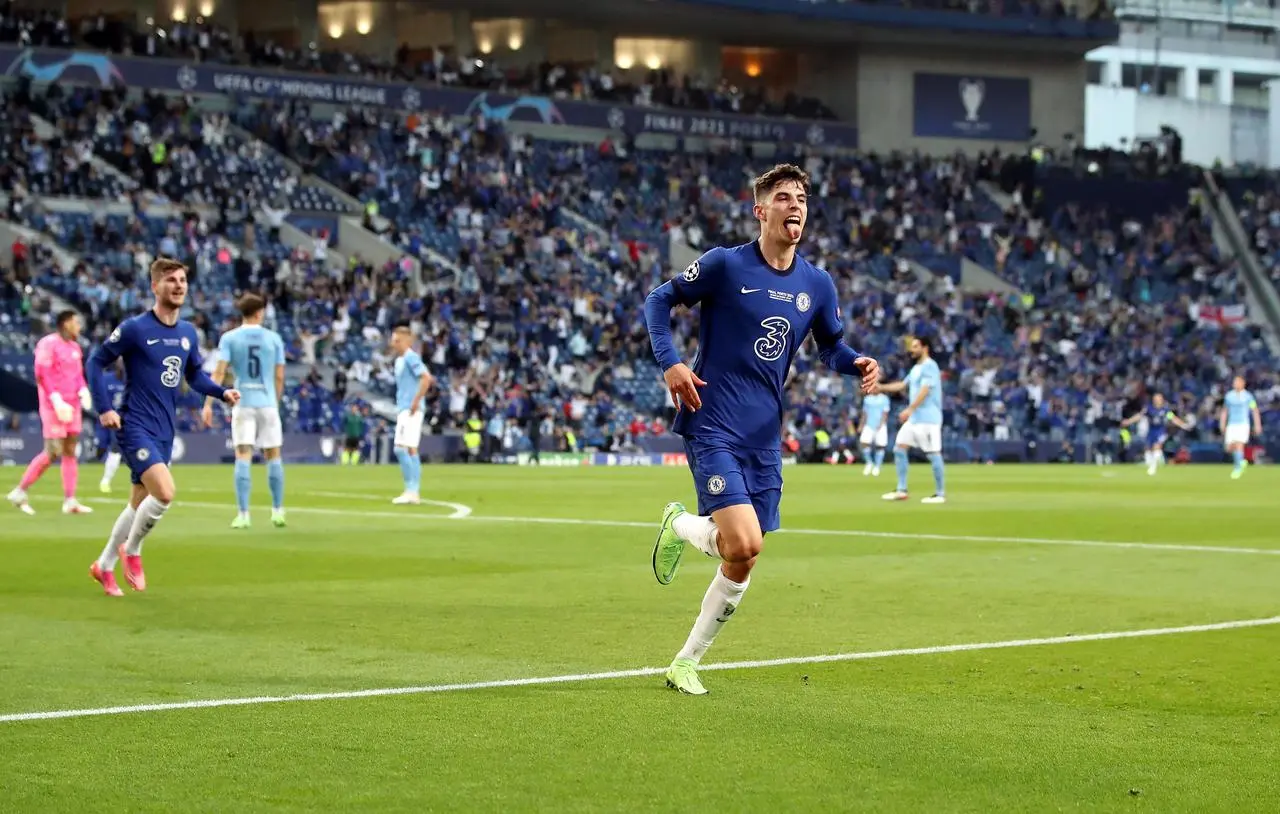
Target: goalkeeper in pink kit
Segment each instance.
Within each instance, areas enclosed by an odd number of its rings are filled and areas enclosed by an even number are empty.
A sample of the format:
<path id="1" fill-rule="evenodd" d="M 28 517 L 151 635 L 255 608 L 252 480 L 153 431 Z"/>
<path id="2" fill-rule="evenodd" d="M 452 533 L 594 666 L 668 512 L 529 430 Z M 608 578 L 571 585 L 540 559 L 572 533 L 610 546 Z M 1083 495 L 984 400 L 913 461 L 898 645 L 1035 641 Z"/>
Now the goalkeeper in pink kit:
<path id="1" fill-rule="evenodd" d="M 55 461 L 60 461 L 64 496 L 62 511 L 66 514 L 88 514 L 93 510 L 79 503 L 75 497 L 78 475 L 77 445 L 82 427 L 82 410 L 91 409 L 91 398 L 85 378 L 82 349 L 77 341 L 81 331 L 80 317 L 75 311 L 67 310 L 57 314 L 57 331 L 42 338 L 36 345 L 34 367 L 39 399 L 39 410 L 43 430 L 44 448 L 29 464 L 19 484 L 8 496 L 8 500 L 27 515 L 35 513 L 28 501 L 27 491 Z"/>

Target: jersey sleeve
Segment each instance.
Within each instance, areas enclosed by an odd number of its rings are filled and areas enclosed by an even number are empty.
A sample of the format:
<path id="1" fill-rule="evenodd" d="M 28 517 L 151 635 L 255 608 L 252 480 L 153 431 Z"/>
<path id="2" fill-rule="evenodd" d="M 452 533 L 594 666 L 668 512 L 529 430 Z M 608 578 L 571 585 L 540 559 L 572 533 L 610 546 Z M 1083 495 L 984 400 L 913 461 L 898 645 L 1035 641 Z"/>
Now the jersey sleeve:
<path id="1" fill-rule="evenodd" d="M 115 409 L 105 373 L 106 369 L 124 354 L 134 347 L 136 341 L 131 321 L 126 321 L 114 329 L 107 339 L 91 354 L 87 367 L 87 376 L 94 408 L 100 414 Z"/>
<path id="2" fill-rule="evenodd" d="M 234 342 L 233 332 L 229 331 L 221 335 L 218 345 L 216 357 L 219 362 L 230 363 L 232 359 Z"/>
<path id="3" fill-rule="evenodd" d="M 929 359 L 930 363 L 926 369 L 926 375 L 924 383 L 928 385 L 930 389 L 935 391 L 941 387 L 941 373 L 940 368 L 935 360 Z"/>
<path id="4" fill-rule="evenodd" d="M 42 339 L 35 347 L 33 364 L 34 374 L 38 388 L 42 391 L 50 391 L 49 375 L 52 371 L 55 363 L 53 351 L 51 344 Z"/>
<path id="5" fill-rule="evenodd" d="M 847 375 L 860 375 L 859 370 L 854 363 L 861 354 L 848 345 L 844 338 L 844 323 L 839 309 L 838 298 L 834 282 L 827 273 L 822 272 L 822 290 L 818 296 L 817 309 L 810 330 L 818 346 L 820 358 L 827 367 L 839 373 Z"/>
<path id="6" fill-rule="evenodd" d="M 188 354 L 184 371 L 184 377 L 193 390 L 205 396 L 210 396 L 219 400 L 224 398 L 226 389 L 214 381 L 203 369 L 203 358 L 200 352 L 198 339 L 193 329 L 187 337 L 191 344 L 191 348 Z"/>
<path id="7" fill-rule="evenodd" d="M 419 354 L 412 352 L 405 355 L 405 362 L 407 370 L 416 378 L 420 378 L 426 371 L 425 366 Z"/>
<path id="8" fill-rule="evenodd" d="M 284 366 L 287 362 L 283 338 L 278 334 L 274 334 L 275 357 L 275 365 L 280 366 Z"/>
<path id="9" fill-rule="evenodd" d="M 722 247 L 716 247 L 706 252 L 670 281 L 676 296 L 676 303 L 688 306 L 700 303 L 714 295 L 725 277 L 726 253 Z"/>

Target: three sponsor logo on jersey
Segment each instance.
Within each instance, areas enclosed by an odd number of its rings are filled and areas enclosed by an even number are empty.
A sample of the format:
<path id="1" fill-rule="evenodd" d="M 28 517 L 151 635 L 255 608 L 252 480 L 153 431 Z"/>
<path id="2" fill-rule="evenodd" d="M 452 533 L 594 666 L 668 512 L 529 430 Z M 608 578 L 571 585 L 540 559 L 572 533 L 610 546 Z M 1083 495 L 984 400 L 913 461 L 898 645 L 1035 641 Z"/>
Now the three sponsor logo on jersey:
<path id="1" fill-rule="evenodd" d="M 791 331 L 791 322 L 783 316 L 771 316 L 766 318 L 759 324 L 767 332 L 754 342 L 754 351 L 761 360 L 773 363 L 784 356 Z M 797 311 L 802 314 L 806 313 L 812 306 L 811 296 L 805 292 L 794 295 L 789 292 L 767 289 L 769 299 L 780 302 L 793 303 Z M 744 286 L 739 290 L 742 295 L 757 293 L 765 289 Z"/>

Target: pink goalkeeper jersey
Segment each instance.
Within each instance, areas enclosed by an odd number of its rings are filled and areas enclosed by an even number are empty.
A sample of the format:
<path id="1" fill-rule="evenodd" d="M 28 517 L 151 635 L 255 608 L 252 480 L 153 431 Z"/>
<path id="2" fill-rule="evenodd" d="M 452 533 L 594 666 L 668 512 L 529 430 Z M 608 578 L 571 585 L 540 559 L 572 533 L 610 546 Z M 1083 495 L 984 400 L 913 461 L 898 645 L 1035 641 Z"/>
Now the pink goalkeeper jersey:
<path id="1" fill-rule="evenodd" d="M 36 345 L 34 363 L 40 408 L 53 408 L 49 397 L 57 391 L 68 404 L 78 404 L 78 393 L 86 385 L 81 348 L 76 341 L 64 339 L 56 332 L 42 338 Z"/>

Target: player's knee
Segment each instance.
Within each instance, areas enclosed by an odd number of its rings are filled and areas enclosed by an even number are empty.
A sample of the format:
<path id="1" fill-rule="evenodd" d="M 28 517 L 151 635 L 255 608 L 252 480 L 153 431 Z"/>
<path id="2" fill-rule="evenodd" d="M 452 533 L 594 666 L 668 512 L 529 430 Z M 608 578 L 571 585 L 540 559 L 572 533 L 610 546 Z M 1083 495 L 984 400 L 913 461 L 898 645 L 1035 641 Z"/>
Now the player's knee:
<path id="1" fill-rule="evenodd" d="M 729 562 L 745 562 L 752 561 L 761 553 L 763 546 L 763 536 L 757 530 L 735 529 L 726 530 L 722 528 L 720 532 L 719 548 L 723 559 Z"/>
<path id="2" fill-rule="evenodd" d="M 151 497 L 160 503 L 168 505 L 172 503 L 176 497 L 176 487 L 170 482 L 165 484 L 159 484 L 148 490 Z"/>

